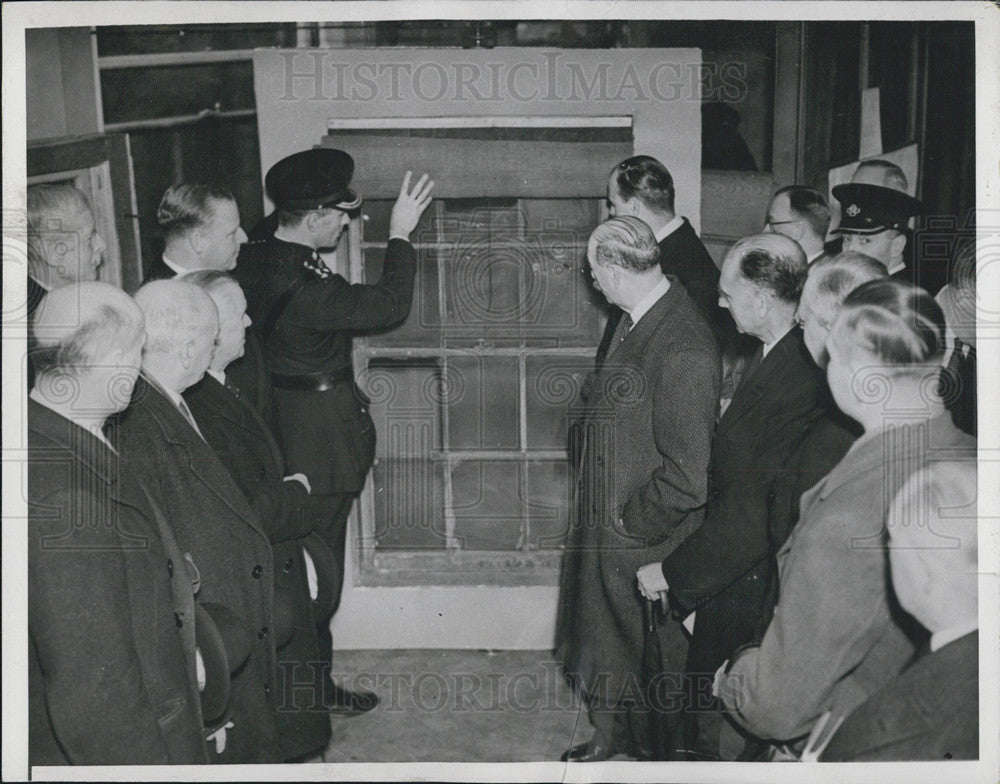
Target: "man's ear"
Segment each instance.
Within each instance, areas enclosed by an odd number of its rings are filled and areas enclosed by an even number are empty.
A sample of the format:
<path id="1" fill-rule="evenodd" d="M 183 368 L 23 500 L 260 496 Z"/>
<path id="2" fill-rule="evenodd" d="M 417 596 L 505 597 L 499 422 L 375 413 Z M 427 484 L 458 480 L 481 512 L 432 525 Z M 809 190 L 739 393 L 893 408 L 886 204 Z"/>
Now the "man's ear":
<path id="1" fill-rule="evenodd" d="M 757 315 L 762 319 L 768 314 L 773 304 L 773 293 L 761 286 L 755 285 L 755 300 Z"/>
<path id="2" fill-rule="evenodd" d="M 179 352 L 178 357 L 182 367 L 186 369 L 190 367 L 192 354 L 193 352 L 194 340 L 189 340 L 183 344 Z"/>
<path id="3" fill-rule="evenodd" d="M 317 231 L 317 227 L 323 216 L 319 211 L 309 211 L 306 215 L 301 225 L 306 229 L 308 233 L 313 234 Z"/>
<path id="4" fill-rule="evenodd" d="M 893 239 L 891 245 L 891 257 L 901 257 L 906 246 L 907 240 L 905 233 L 901 232 Z"/>
<path id="5" fill-rule="evenodd" d="M 200 257 L 204 251 L 207 244 L 207 242 L 202 230 L 201 227 L 197 227 L 187 234 L 187 238 L 195 254 Z"/>

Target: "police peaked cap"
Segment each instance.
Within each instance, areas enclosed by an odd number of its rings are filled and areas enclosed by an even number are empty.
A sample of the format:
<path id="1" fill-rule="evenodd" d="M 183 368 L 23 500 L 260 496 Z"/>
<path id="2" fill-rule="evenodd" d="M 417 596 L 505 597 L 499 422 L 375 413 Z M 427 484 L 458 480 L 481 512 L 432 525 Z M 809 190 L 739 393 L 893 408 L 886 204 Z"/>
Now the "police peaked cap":
<path id="1" fill-rule="evenodd" d="M 344 151 L 328 148 L 314 148 L 293 154 L 282 159 L 271 167 L 265 177 L 265 188 L 278 209 L 291 210 L 314 210 L 334 208 L 346 211 L 355 209 L 360 206 L 361 200 L 349 186 L 354 170 L 354 159 Z"/>
<path id="2" fill-rule="evenodd" d="M 841 203 L 841 221 L 837 231 L 860 234 L 875 234 L 887 229 L 903 230 L 910 217 L 923 212 L 923 205 L 919 200 L 901 191 L 886 187 L 868 184 L 850 183 L 835 186 L 832 191 L 834 197 Z"/>

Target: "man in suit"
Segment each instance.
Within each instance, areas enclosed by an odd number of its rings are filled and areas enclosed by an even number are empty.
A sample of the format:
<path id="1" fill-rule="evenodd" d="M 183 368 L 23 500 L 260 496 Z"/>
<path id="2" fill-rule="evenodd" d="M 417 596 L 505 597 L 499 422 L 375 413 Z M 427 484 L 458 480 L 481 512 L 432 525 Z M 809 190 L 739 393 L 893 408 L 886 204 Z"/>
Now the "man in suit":
<path id="1" fill-rule="evenodd" d="M 45 293 L 72 283 L 96 280 L 106 246 L 97 231 L 92 211 L 85 195 L 70 184 L 41 184 L 30 186 L 27 191 L 27 315 L 30 319 Z M 32 387 L 35 378 L 30 350 L 27 360 L 28 388 Z"/>
<path id="2" fill-rule="evenodd" d="M 771 199 L 763 231 L 781 234 L 797 242 L 806 254 L 807 262 L 810 266 L 820 259 L 826 257 L 825 240 L 830 223 L 830 212 L 826 200 L 821 193 L 809 187 L 798 185 L 792 185 L 779 189 Z"/>
<path id="3" fill-rule="evenodd" d="M 165 243 L 164 256 L 155 260 L 146 275 L 146 280 L 171 279 L 188 273 L 206 270 L 233 271 L 240 247 L 248 239 L 241 227 L 239 209 L 233 197 L 227 190 L 200 183 L 182 183 L 171 187 L 165 193 L 158 208 L 157 217 Z M 230 363 L 225 371 L 233 384 L 240 389 L 243 399 L 255 408 L 273 432 L 277 424 L 273 393 L 261 345 L 254 332 L 247 332 L 243 354 Z"/>
<path id="4" fill-rule="evenodd" d="M 639 677 L 643 638 L 642 602 L 635 592 L 633 575 L 640 564 L 667 556 L 701 522 L 706 490 L 706 472 L 718 398 L 719 372 L 717 346 L 703 317 L 675 276 L 664 276 L 658 264 L 658 249 L 650 227 L 634 216 L 612 218 L 593 231 L 588 246 L 588 259 L 596 288 L 625 313 L 589 396 L 583 429 L 584 440 L 577 491 L 578 518 L 568 537 L 562 573 L 557 638 L 567 675 L 575 678 L 588 703 L 594 734 L 590 742 L 568 750 L 563 759 L 597 762 L 621 752 L 642 758 L 648 754 L 648 741 L 636 728 L 644 717 L 628 706 L 628 688 Z M 671 622 L 665 631 L 663 668 L 678 674 L 687 648 L 680 627 Z"/>
<path id="5" fill-rule="evenodd" d="M 923 206 L 920 201 L 895 188 L 859 183 L 837 185 L 833 189 L 833 195 L 841 205 L 841 220 L 837 231 L 843 239 L 842 251 L 853 251 L 870 256 L 883 263 L 891 276 L 905 282 L 915 283 L 914 270 L 907 265 L 903 255 L 907 245 L 907 225 L 910 218 L 923 212 Z"/>
<path id="6" fill-rule="evenodd" d="M 46 295 L 36 311 L 33 326 L 39 348 L 36 358 L 37 382 L 28 400 L 28 501 L 29 761 L 31 765 L 198 764 L 208 762 L 197 687 L 193 591 L 170 528 L 130 466 L 120 461 L 100 430 L 107 418 L 126 406 L 138 374 L 145 335 L 142 312 L 126 294 L 108 284 L 89 282 L 63 286 Z"/>
<path id="7" fill-rule="evenodd" d="M 895 678 L 848 715 L 820 757 L 823 761 L 964 760 L 979 758 L 978 641 L 978 574 L 976 466 L 974 460 L 936 462 L 909 479 L 894 499 L 887 525 L 892 582 L 900 604 L 931 632 L 929 648 Z"/>
<path id="8" fill-rule="evenodd" d="M 801 439 L 790 451 L 785 468 L 777 475 L 770 494 L 769 539 L 773 559 L 769 592 L 752 640 L 758 642 L 763 638 L 780 594 L 776 554 L 781 550 L 799 520 L 801 497 L 835 467 L 862 433 L 860 426 L 837 407 L 824 380 L 821 392 L 821 404 L 805 424 Z M 810 266 L 796 313 L 796 320 L 801 327 L 805 344 L 817 366 L 824 370 L 829 359 L 824 342 L 845 297 L 864 282 L 886 276 L 885 265 L 861 254 L 845 252 L 836 256 L 821 258 Z M 740 759 L 754 759 L 771 747 L 749 738 Z"/>
<path id="9" fill-rule="evenodd" d="M 225 372 L 228 365 L 242 355 L 245 333 L 251 319 L 246 315 L 246 300 L 237 282 L 222 270 L 204 270 L 183 276 L 181 280 L 194 284 L 211 296 L 219 312 L 219 337 L 206 376 L 183 393 L 202 433 L 256 511 L 269 536 L 274 554 L 275 589 L 274 596 L 279 696 L 278 725 L 285 760 L 292 761 L 324 750 L 329 740 L 331 727 L 328 715 L 322 709 L 322 678 L 328 678 L 329 662 L 320 658 L 303 545 L 324 513 L 330 513 L 323 503 L 325 497 L 311 498 L 308 481 L 303 474 L 285 475 L 283 456 L 265 422 L 232 385 Z"/>
<path id="10" fill-rule="evenodd" d="M 274 389 L 280 441 L 289 471 L 307 475 L 314 495 L 326 497 L 332 511 L 321 533 L 334 553 L 343 574 L 348 516 L 374 460 L 375 431 L 367 399 L 355 383 L 352 361 L 352 335 L 359 331 L 391 327 L 406 318 L 412 301 L 416 253 L 408 238 L 429 202 L 432 183 L 425 174 L 410 191 L 410 172 L 406 176 L 390 218 L 390 235 L 381 279 L 377 283 L 353 284 L 327 268 L 318 250 L 335 247 L 362 202 L 350 187 L 354 160 L 345 152 L 322 147 L 297 153 L 277 162 L 267 174 L 268 189 L 278 208 L 279 225 L 273 236 L 243 246 L 235 272 L 248 300 L 248 311 L 258 327 Z M 328 679 L 324 704 L 352 712 L 369 709 L 376 704 L 375 694 L 348 692 Z M 321 649 L 328 657 L 333 645 L 327 623 L 321 630 Z M 334 606 L 339 600 L 341 585 L 337 585 Z"/>
<path id="11" fill-rule="evenodd" d="M 824 378 L 821 387 L 821 405 L 804 429 L 802 438 L 790 453 L 786 469 L 778 476 L 771 494 L 772 509 L 771 550 L 777 554 L 798 520 L 801 495 L 818 482 L 838 463 L 862 432 L 860 426 L 836 406 Z M 835 256 L 822 258 L 810 266 L 796 312 L 796 320 L 801 327 L 804 342 L 818 368 L 825 370 L 828 360 L 825 340 L 843 301 L 850 292 L 865 282 L 887 276 L 884 265 L 862 254 L 845 252 Z M 761 620 L 761 634 L 769 621 L 771 612 L 769 607 Z M 777 584 L 771 606 L 777 598 Z"/>
<path id="12" fill-rule="evenodd" d="M 155 259 L 145 277 L 146 280 L 168 279 L 189 272 L 205 269 L 231 270 L 235 268 L 240 246 L 248 239 L 241 227 L 238 207 L 231 193 L 226 190 L 203 184 L 181 183 L 167 189 L 158 207 L 157 218 L 165 243 L 162 257 Z"/>
<path id="13" fill-rule="evenodd" d="M 660 250 L 660 266 L 663 274 L 676 276 L 712 330 L 721 352 L 729 347 L 735 336 L 735 329 L 729 314 L 719 307 L 717 293 L 719 270 L 687 219 L 676 215 L 674 207 L 674 184 L 668 169 L 655 158 L 640 155 L 622 161 L 610 174 L 607 191 L 607 202 L 610 216 L 634 216 L 646 222 L 653 231 Z M 622 313 L 620 308 L 612 306 L 597 353 L 595 367 L 600 368 Z"/>
<path id="14" fill-rule="evenodd" d="M 231 725 L 215 762 L 278 762 L 282 760 L 275 719 L 276 701 L 275 656 L 271 614 L 273 583 L 272 553 L 267 533 L 250 504 L 205 440 L 180 393 L 201 379 L 208 368 L 219 330 L 217 309 L 209 296 L 195 286 L 174 280 L 161 280 L 144 284 L 134 296 L 146 319 L 147 341 L 142 360 L 142 373 L 131 405 L 123 412 L 113 431 L 122 459 L 142 477 L 173 526 L 179 545 L 190 552 L 200 573 L 199 601 L 208 609 L 219 606 L 219 613 L 237 619 L 249 653 L 245 664 L 233 676 Z"/>
<path id="15" fill-rule="evenodd" d="M 701 527 L 662 561 L 646 565 L 637 573 L 641 591 L 651 599 L 666 590 L 676 617 L 684 618 L 696 612 L 686 669 L 689 709 L 695 720 L 689 724 L 688 748 L 697 759 L 719 758 L 718 736 L 723 722 L 711 695 L 712 676 L 732 650 L 750 640 L 767 606 L 768 591 L 774 580 L 771 532 L 787 526 L 785 510 L 774 510 L 771 497 L 777 480 L 782 476 L 791 453 L 822 406 L 823 374 L 811 359 L 794 316 L 807 271 L 806 258 L 799 244 L 779 234 L 762 234 L 740 239 L 726 255 L 719 286 L 719 302 L 730 310 L 739 329 L 761 341 L 717 427 L 712 448 L 705 519 Z"/>

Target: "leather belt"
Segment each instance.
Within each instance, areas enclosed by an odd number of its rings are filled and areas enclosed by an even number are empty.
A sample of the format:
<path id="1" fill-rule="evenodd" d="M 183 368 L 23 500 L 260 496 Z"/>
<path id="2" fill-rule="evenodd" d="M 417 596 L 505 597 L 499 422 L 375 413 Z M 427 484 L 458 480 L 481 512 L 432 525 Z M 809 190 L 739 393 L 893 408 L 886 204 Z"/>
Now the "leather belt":
<path id="1" fill-rule="evenodd" d="M 354 382 L 354 376 L 352 367 L 346 367 L 336 371 L 321 374 L 299 375 L 287 375 L 272 373 L 271 378 L 273 386 L 280 389 L 302 391 L 325 391 L 338 384 Z"/>

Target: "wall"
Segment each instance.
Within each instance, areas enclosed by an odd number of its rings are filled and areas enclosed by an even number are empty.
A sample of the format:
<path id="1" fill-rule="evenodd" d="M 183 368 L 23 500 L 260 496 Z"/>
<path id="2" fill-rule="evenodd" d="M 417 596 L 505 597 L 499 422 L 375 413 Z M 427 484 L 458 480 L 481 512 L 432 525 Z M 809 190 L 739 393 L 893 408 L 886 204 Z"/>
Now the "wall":
<path id="1" fill-rule="evenodd" d="M 36 140 L 96 133 L 102 130 L 98 110 L 98 101 L 94 70 L 94 59 L 89 28 L 41 28 L 26 30 L 26 134 L 28 142 Z"/>

